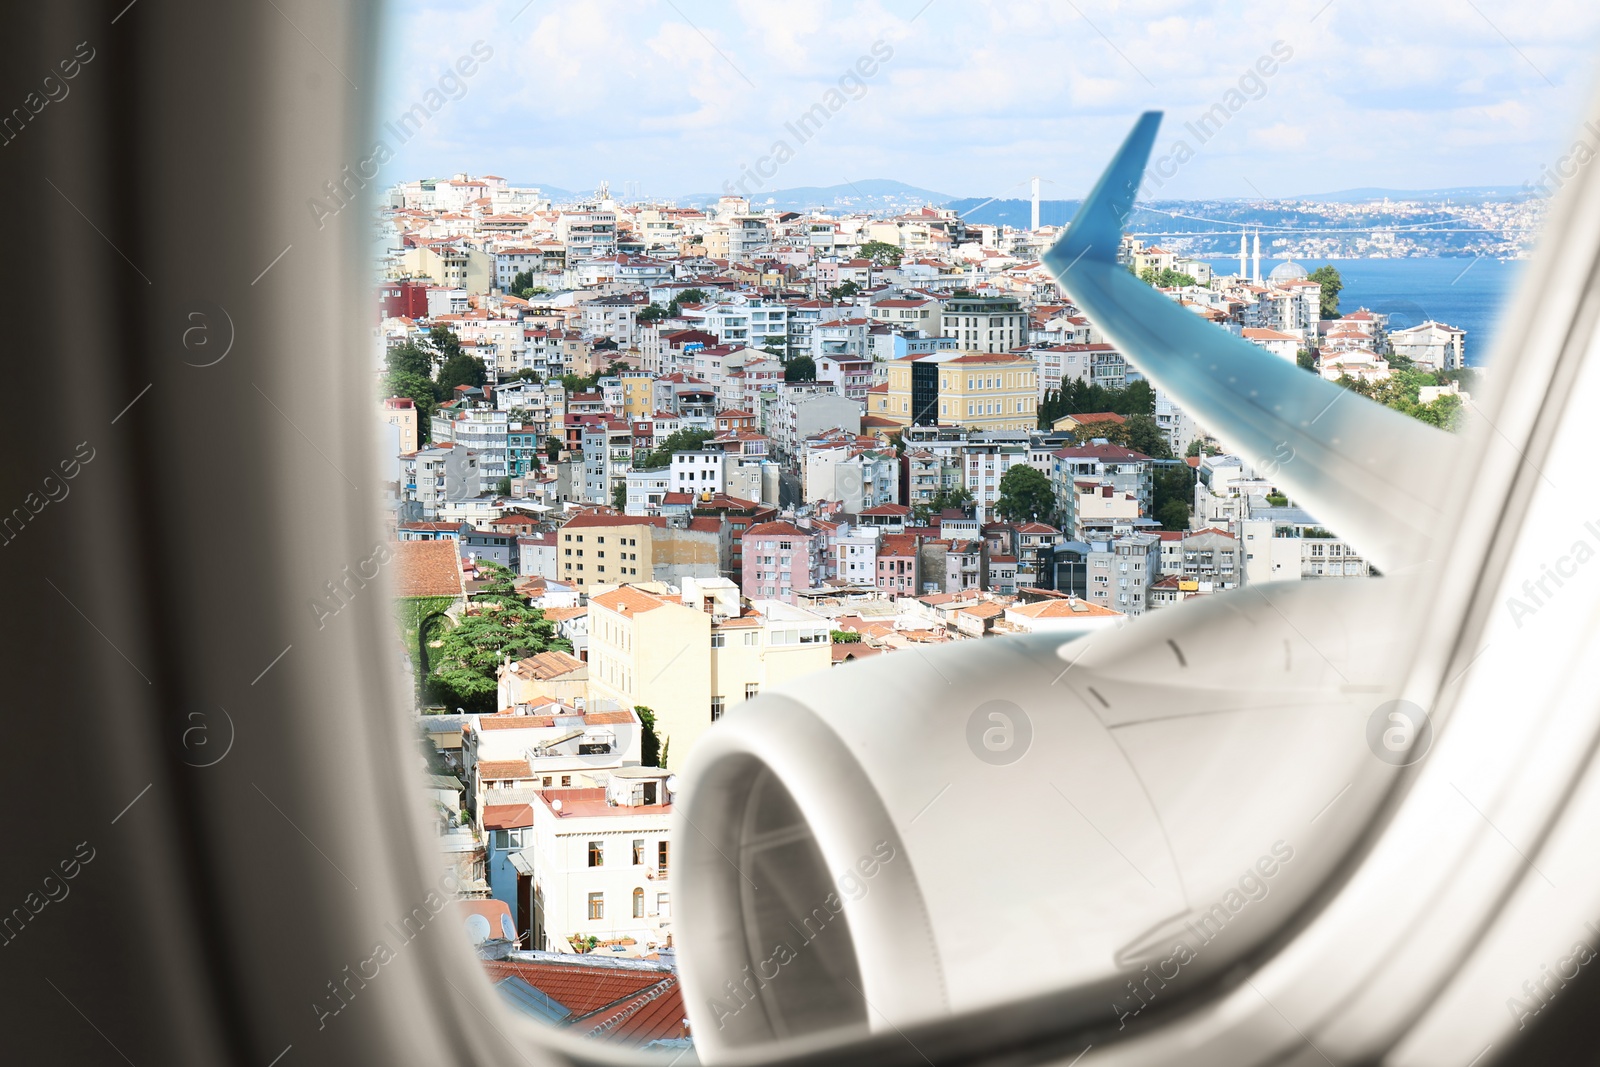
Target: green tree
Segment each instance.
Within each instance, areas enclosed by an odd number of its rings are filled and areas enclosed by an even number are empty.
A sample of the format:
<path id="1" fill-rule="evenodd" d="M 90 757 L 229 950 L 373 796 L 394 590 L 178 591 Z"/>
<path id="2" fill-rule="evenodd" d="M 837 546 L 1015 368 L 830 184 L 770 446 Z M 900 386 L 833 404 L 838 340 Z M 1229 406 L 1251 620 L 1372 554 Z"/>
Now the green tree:
<path id="1" fill-rule="evenodd" d="M 1139 275 L 1140 279 L 1150 285 L 1162 288 L 1171 288 L 1181 286 L 1193 286 L 1198 284 L 1197 280 L 1191 275 L 1168 268 L 1158 271 L 1153 267 L 1146 267 Z"/>
<path id="2" fill-rule="evenodd" d="M 807 382 L 816 380 L 816 367 L 814 359 L 808 355 L 800 355 L 786 362 L 784 366 L 784 381 L 789 382 Z"/>
<path id="3" fill-rule="evenodd" d="M 689 288 L 681 291 L 674 296 L 669 303 L 667 313 L 669 317 L 678 317 L 681 313 L 681 305 L 686 304 L 701 304 L 706 301 L 707 295 L 703 290 L 696 288 Z"/>
<path id="4" fill-rule="evenodd" d="M 839 285 L 826 290 L 828 297 L 835 301 L 852 297 L 861 291 L 861 287 L 852 280 L 847 280 Z"/>
<path id="5" fill-rule="evenodd" d="M 554 462 L 559 461 L 560 455 L 564 447 L 560 439 L 552 436 L 547 438 L 544 447 L 546 456 L 550 462 Z"/>
<path id="6" fill-rule="evenodd" d="M 618 481 L 614 484 L 612 489 L 611 500 L 612 506 L 616 511 L 621 512 L 625 511 L 627 504 L 627 487 L 625 482 Z"/>
<path id="7" fill-rule="evenodd" d="M 431 428 L 431 420 L 437 405 L 433 383 L 426 377 L 406 370 L 392 370 L 385 376 L 384 389 L 387 396 L 412 398 L 418 413 L 419 441 L 428 441 Z"/>
<path id="8" fill-rule="evenodd" d="M 435 353 L 430 349 L 409 340 L 388 349 L 385 357 L 387 370 L 391 373 L 402 373 L 413 374 L 426 379 L 432 379 L 435 367 Z"/>
<path id="9" fill-rule="evenodd" d="M 832 643 L 837 644 L 848 644 L 859 643 L 861 640 L 861 634 L 857 631 L 847 631 L 834 629 L 830 631 L 830 635 Z"/>
<path id="10" fill-rule="evenodd" d="M 440 368 L 436 381 L 437 391 L 441 397 L 450 397 L 457 386 L 462 385 L 481 387 L 487 380 L 487 368 L 483 359 L 459 352 L 448 360 Z"/>
<path id="11" fill-rule="evenodd" d="M 963 486 L 947 487 L 941 486 L 932 496 L 926 504 L 918 505 L 913 509 L 919 519 L 925 521 L 931 516 L 946 510 L 957 509 L 970 518 L 975 505 L 974 495 Z"/>
<path id="12" fill-rule="evenodd" d="M 1188 529 L 1197 473 L 1185 463 L 1155 465 L 1152 476 L 1152 515 L 1168 530 Z"/>
<path id="13" fill-rule="evenodd" d="M 652 708 L 642 705 L 635 705 L 634 709 L 641 721 L 641 765 L 648 767 L 665 766 L 657 762 L 661 755 L 661 747 L 657 729 L 657 718 Z"/>
<path id="14" fill-rule="evenodd" d="M 1276 507 L 1286 507 L 1289 503 L 1289 498 L 1285 495 L 1276 491 L 1271 491 L 1266 496 L 1266 500 L 1269 506 Z"/>
<path id="15" fill-rule="evenodd" d="M 634 468 L 641 470 L 651 470 L 670 466 L 672 454 L 679 451 L 691 451 L 698 450 L 715 435 L 710 431 L 687 428 L 676 431 L 670 435 L 657 447 L 638 458 Z"/>
<path id="16" fill-rule="evenodd" d="M 1001 479 L 995 511 L 1008 520 L 1019 521 L 1041 520 L 1050 515 L 1055 507 L 1055 496 L 1048 477 L 1033 467 L 1025 465 L 1016 465 L 1007 470 Z"/>
<path id="17" fill-rule="evenodd" d="M 440 632 L 431 660 L 431 694 L 435 699 L 476 712 L 496 712 L 497 671 L 507 656 L 518 659 L 553 649 L 571 652 L 570 642 L 555 636 L 554 626 L 539 609 L 529 607 L 514 589 L 515 576 L 505 567 L 480 561 L 479 569 L 488 579 L 469 599 L 464 615 L 452 626 Z"/>
<path id="18" fill-rule="evenodd" d="M 1311 372 L 1316 373 L 1318 369 L 1316 356 L 1311 352 L 1305 349 L 1299 349 L 1296 354 L 1296 363 L 1300 368 Z"/>
<path id="19" fill-rule="evenodd" d="M 1170 531 L 1181 531 L 1189 529 L 1190 506 L 1182 500 L 1172 499 L 1164 502 L 1160 507 L 1155 509 L 1155 517 L 1160 522 L 1163 529 Z"/>
<path id="20" fill-rule="evenodd" d="M 1308 274 L 1308 280 L 1318 283 L 1321 287 L 1320 302 L 1320 316 L 1324 319 L 1336 319 L 1340 317 L 1339 306 L 1339 294 L 1343 287 L 1342 279 L 1337 269 L 1330 264 L 1318 268 Z"/>
<path id="21" fill-rule="evenodd" d="M 499 479 L 496 484 L 496 493 L 500 496 L 505 497 L 511 495 L 511 479 L 508 475 Z"/>
<path id="22" fill-rule="evenodd" d="M 898 267 L 903 257 L 903 250 L 896 246 L 883 241 L 871 240 L 861 245 L 859 249 L 859 256 L 871 260 L 876 266 Z"/>
<path id="23" fill-rule="evenodd" d="M 436 362 L 441 365 L 462 354 L 459 338 L 447 325 L 439 324 L 432 327 L 428 336 L 428 343 L 436 354 Z"/>
<path id="24" fill-rule="evenodd" d="M 667 311 L 653 302 L 639 310 L 637 319 L 640 324 L 646 324 L 668 316 Z"/>
<path id="25" fill-rule="evenodd" d="M 1172 458 L 1172 451 L 1169 442 L 1152 415 L 1137 414 L 1128 416 L 1120 428 L 1124 446 L 1158 459 Z"/>
<path id="26" fill-rule="evenodd" d="M 509 293 L 525 300 L 529 292 L 533 287 L 533 275 L 530 270 L 516 273 L 509 288 Z"/>

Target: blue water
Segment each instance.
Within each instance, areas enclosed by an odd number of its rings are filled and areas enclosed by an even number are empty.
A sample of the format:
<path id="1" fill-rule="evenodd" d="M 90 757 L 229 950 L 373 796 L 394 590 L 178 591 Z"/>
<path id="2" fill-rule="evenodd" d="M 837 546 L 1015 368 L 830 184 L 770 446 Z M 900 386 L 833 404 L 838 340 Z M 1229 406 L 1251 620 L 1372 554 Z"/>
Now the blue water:
<path id="1" fill-rule="evenodd" d="M 1337 268 L 1345 285 L 1340 295 L 1340 311 L 1347 314 L 1361 307 L 1390 315 L 1390 328 L 1403 328 L 1431 319 L 1466 330 L 1465 353 L 1468 364 L 1479 364 L 1487 357 L 1503 308 L 1510 298 L 1524 261 L 1503 262 L 1493 258 L 1488 258 L 1319 259 L 1295 260 L 1309 271 L 1328 263 Z M 1228 275 L 1238 271 L 1238 259 L 1210 259 L 1214 269 Z M 1261 268 L 1263 277 L 1284 260 L 1263 258 Z"/>

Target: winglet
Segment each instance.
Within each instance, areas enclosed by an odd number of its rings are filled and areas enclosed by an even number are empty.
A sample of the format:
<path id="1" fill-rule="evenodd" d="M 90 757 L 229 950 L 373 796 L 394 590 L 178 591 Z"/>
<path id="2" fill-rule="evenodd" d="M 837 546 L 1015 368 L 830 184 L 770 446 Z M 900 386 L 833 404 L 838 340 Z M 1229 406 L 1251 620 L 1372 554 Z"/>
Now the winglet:
<path id="1" fill-rule="evenodd" d="M 1082 260 L 1114 263 L 1125 225 L 1133 207 L 1162 116 L 1160 111 L 1148 111 L 1142 114 L 1092 191 L 1084 201 L 1061 240 L 1044 255 L 1045 264 L 1059 276 Z"/>
<path id="2" fill-rule="evenodd" d="M 1042 258 L 1066 294 L 1132 364 L 1260 473 L 1266 474 L 1387 572 L 1424 560 L 1439 525 L 1450 480 L 1444 475 L 1458 454 L 1454 437 L 1343 388 L 1206 321 L 1137 278 L 1115 260 L 1160 120 L 1159 112 L 1143 114 L 1059 241 Z"/>

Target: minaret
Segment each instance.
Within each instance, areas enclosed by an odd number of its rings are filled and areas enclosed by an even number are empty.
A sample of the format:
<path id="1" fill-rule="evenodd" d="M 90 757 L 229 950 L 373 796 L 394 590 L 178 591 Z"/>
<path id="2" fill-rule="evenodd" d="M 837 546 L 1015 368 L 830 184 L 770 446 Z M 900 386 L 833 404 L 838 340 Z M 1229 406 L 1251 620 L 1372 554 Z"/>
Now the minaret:
<path id="1" fill-rule="evenodd" d="M 1254 234 L 1253 260 L 1252 271 L 1252 279 L 1255 285 L 1261 285 L 1261 275 L 1260 264 L 1261 254 L 1260 250 L 1259 229 Z"/>
<path id="2" fill-rule="evenodd" d="M 1246 277 L 1247 263 L 1247 235 L 1245 231 L 1241 230 L 1240 238 L 1239 257 L 1239 265 L 1238 274 L 1240 278 Z"/>

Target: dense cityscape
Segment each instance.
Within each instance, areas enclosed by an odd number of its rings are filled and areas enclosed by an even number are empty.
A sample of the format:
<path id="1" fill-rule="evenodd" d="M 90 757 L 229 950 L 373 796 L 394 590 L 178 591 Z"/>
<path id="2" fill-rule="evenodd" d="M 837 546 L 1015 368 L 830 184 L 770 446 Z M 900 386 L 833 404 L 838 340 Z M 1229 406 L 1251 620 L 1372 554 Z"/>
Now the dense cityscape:
<path id="1" fill-rule="evenodd" d="M 1376 573 L 1361 553 L 1274 484 L 1275 458 L 1231 455 L 1067 301 L 1038 257 L 1061 233 L 1059 225 L 986 223 L 931 204 L 895 212 L 785 210 L 729 195 L 698 207 L 617 200 L 606 187 L 568 203 L 489 174 L 397 184 L 377 222 L 384 252 L 374 313 L 376 414 L 384 432 L 388 516 L 400 633 L 441 836 L 484 967 L 518 1010 L 581 1033 L 633 1045 L 676 1048 L 692 1044 L 673 961 L 672 819 L 676 774 L 707 728 L 762 692 L 806 674 L 919 647 L 1040 632 L 1078 635 L 1250 583 L 1365 578 Z M 1432 424 L 1453 429 L 1472 400 L 1465 330 L 1433 320 L 1391 329 L 1384 313 L 1340 305 L 1338 270 L 1286 262 L 1263 272 L 1262 256 L 1408 255 L 1427 245 L 1432 222 L 1461 221 L 1455 254 L 1519 256 L 1539 203 L 1483 201 L 1452 206 L 1384 204 L 1359 245 L 1344 237 L 1274 237 L 1272 220 L 1211 237 L 1125 238 L 1118 258 L 1134 273 L 1195 314 L 1284 360 Z M 1373 215 L 1371 204 L 1274 205 L 1285 224 Z M 1202 204 L 1184 212 L 1219 219 L 1225 205 Z M 338 596 L 311 606 L 320 619 L 340 608 Z"/>

